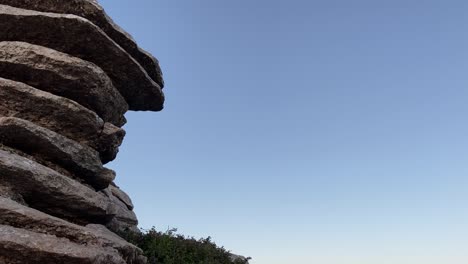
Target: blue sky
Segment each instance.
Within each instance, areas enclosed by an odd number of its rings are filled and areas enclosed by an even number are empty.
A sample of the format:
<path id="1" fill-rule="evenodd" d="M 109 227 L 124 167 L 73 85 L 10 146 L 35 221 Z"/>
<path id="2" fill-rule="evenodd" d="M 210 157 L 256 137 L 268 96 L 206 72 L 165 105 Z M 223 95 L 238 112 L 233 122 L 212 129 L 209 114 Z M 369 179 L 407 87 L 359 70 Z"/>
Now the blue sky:
<path id="1" fill-rule="evenodd" d="M 122 1 L 101 0 L 109 15 L 133 36 L 141 46 L 159 58 L 165 75 L 166 110 L 158 113 L 128 112 L 127 136 L 117 160 L 110 165 L 118 174 L 118 182 L 133 198 L 142 227 L 177 227 L 182 233 L 199 237 L 212 236 L 216 242 L 237 253 L 254 257 L 252 264 L 448 264 L 468 264 L 468 212 L 467 208 L 468 162 L 468 1 L 355 0 L 290 1 L 254 0 L 222 1 L 216 0 Z"/>

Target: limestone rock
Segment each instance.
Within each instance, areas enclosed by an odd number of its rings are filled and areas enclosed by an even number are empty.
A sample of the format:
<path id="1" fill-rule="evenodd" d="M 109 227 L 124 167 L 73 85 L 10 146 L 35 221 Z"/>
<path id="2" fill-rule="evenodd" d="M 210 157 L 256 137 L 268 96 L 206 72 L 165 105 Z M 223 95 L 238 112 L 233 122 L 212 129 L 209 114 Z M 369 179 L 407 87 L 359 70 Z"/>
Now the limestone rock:
<path id="1" fill-rule="evenodd" d="M 88 224 L 85 228 L 91 229 L 95 235 L 106 239 L 106 240 L 110 241 L 111 245 L 119 250 L 124 257 L 128 263 L 141 264 L 145 264 L 148 260 L 141 254 L 143 254 L 142 250 L 132 245 L 125 241 L 120 237 L 102 225 L 92 224 Z"/>
<path id="2" fill-rule="evenodd" d="M 3 182 L 1 183 L 0 184 L 0 198 L 2 197 L 10 199 L 13 201 L 15 201 L 21 204 L 26 204 L 26 203 L 21 195 L 15 192 L 13 188 L 8 184 L 4 182 Z M 2 202 L 0 199 L 0 203 Z"/>
<path id="3" fill-rule="evenodd" d="M 56 263 L 79 264 L 127 264 L 116 252 L 109 253 L 99 248 L 93 248 L 73 243 L 66 239 L 57 237 L 50 235 L 33 232 L 8 226 L 4 226 L 0 225 L 0 263 L 26 263 L 31 264 Z"/>
<path id="4" fill-rule="evenodd" d="M 99 153 L 88 147 L 80 144 L 61 135 L 42 127 L 38 126 L 31 122 L 21 119 L 10 117 L 0 117 L 0 143 L 19 150 L 40 159 L 55 163 L 74 174 L 78 178 L 82 179 L 97 189 L 103 189 L 108 187 L 115 177 L 115 172 L 104 168 L 99 157 Z"/>
<path id="5" fill-rule="evenodd" d="M 119 150 L 119 147 L 121 144 L 125 135 L 125 131 L 109 123 L 105 123 L 99 136 L 99 139 L 94 146 L 100 151 L 101 157 L 102 162 L 105 163 L 109 162 L 115 159 Z"/>
<path id="6" fill-rule="evenodd" d="M 106 123 L 93 112 L 71 100 L 42 91 L 22 83 L 0 78 L 0 116 L 7 116 L 16 117 L 30 121 L 53 131 L 61 134 L 66 137 L 93 148 L 99 152 L 104 163 L 114 159 L 125 134 L 124 130 L 114 126 L 110 123 Z"/>
<path id="7" fill-rule="evenodd" d="M 85 245 L 92 247 L 100 247 L 104 250 L 113 252 L 117 251 L 121 257 L 129 263 L 136 263 L 134 264 L 144 263 L 144 258 L 141 250 L 125 241 L 121 238 L 110 231 L 102 225 L 91 224 L 86 227 L 80 226 L 27 207 L 8 199 L 0 197 L 0 225 L 8 225 L 17 228 L 22 228 L 33 232 L 51 235 L 61 238 L 65 238 L 74 243 Z"/>
<path id="8" fill-rule="evenodd" d="M 142 251 L 116 235 L 125 230 L 139 232 L 131 198 L 113 183 L 116 174 L 102 165 L 114 159 L 126 133 L 122 128 L 126 121 L 124 115 L 127 110 L 162 110 L 164 101 L 162 74 L 156 59 L 139 48 L 128 34 L 112 22 L 95 0 L 0 0 L 0 263 L 12 264 L 33 263 L 67 263 L 144 264 L 148 263 Z"/>
<path id="9" fill-rule="evenodd" d="M 51 169 L 19 155 L 0 150 L 0 182 L 6 183 L 14 188 L 15 192 L 21 194 L 25 201 L 32 207 L 56 216 L 72 219 L 77 222 L 86 223 L 106 223 L 109 219 L 108 208 L 110 204 L 110 199 L 104 195 L 93 190 Z"/>
<path id="10" fill-rule="evenodd" d="M 94 63 L 105 71 L 111 78 L 115 86 L 126 100 L 132 110 L 151 110 L 158 111 L 163 108 L 164 96 L 159 85 L 153 81 L 137 61 L 109 37 L 97 26 L 86 19 L 75 15 L 48 13 L 16 8 L 0 4 L 0 41 L 22 41 L 54 49 Z"/>
<path id="11" fill-rule="evenodd" d="M 110 184 L 109 188 L 112 194 L 126 205 L 129 210 L 133 210 L 134 206 L 132 202 L 130 197 L 122 190 L 116 185 L 113 183 Z"/>
<path id="12" fill-rule="evenodd" d="M 37 0 L 33 1 L 29 0 L 0 0 L 0 4 L 2 4 L 21 8 L 46 12 L 69 14 L 73 14 L 87 19 L 99 27 L 110 37 L 124 49 L 134 58 L 138 61 L 140 65 L 144 68 L 150 77 L 155 81 L 163 88 L 164 84 L 162 76 L 162 72 L 159 66 L 159 61 L 150 54 L 139 48 L 131 36 L 111 20 L 107 15 L 101 6 L 95 0 L 76 0 L 72 1 L 68 0 Z"/>
<path id="13" fill-rule="evenodd" d="M 57 51 L 47 48 L 22 42 L 0 42 L 0 76 L 6 78 L 22 82 L 30 85 L 36 88 L 73 100 L 94 111 L 105 121 L 121 126 L 125 123 L 123 115 L 128 110 L 128 106 L 124 99 L 114 87 L 111 80 L 108 77 L 101 69 L 93 64 Z"/>
<path id="14" fill-rule="evenodd" d="M 108 222 L 106 226 L 110 229 L 117 232 L 120 230 L 129 230 L 135 232 L 139 231 L 137 227 L 138 223 L 137 217 L 134 212 L 127 207 L 128 206 L 115 196 L 113 194 L 110 187 L 101 192 L 106 195 L 110 200 L 109 213 L 115 216 Z"/>

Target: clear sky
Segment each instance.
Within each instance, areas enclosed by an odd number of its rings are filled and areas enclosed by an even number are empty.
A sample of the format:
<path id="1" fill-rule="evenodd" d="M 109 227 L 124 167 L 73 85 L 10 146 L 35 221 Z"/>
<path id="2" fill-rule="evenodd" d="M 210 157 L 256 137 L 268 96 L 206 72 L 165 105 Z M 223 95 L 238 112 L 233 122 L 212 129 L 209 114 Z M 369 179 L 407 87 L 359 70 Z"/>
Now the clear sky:
<path id="1" fill-rule="evenodd" d="M 231 1 L 209 0 L 101 0 L 109 15 L 132 35 L 141 46 L 159 58 L 165 75 L 167 100 L 165 110 L 158 113 L 128 112 L 127 136 L 117 160 L 110 165 L 118 174 L 118 182 L 133 198 L 142 228 L 156 227 L 161 230 L 176 226 L 182 233 L 199 237 L 212 236 L 217 243 L 236 253 L 254 257 L 253 264 L 467 264 L 468 257 L 468 0 L 352 0 L 241 0 Z"/>

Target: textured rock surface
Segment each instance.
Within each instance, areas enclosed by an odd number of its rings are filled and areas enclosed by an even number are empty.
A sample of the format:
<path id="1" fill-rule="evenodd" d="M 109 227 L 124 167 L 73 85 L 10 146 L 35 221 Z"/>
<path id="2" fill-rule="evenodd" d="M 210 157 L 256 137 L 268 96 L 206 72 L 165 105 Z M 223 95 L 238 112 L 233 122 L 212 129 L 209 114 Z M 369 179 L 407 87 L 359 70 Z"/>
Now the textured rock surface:
<path id="1" fill-rule="evenodd" d="M 68 171 L 76 177 L 98 189 L 106 188 L 115 179 L 115 173 L 103 167 L 98 153 L 94 150 L 78 143 L 59 134 L 25 120 L 11 117 L 0 117 L 0 143 L 9 147 L 14 148 L 34 157 L 46 163 L 54 163 Z"/>
<path id="2" fill-rule="evenodd" d="M 87 145 L 97 150 L 108 161 L 112 160 L 116 154 L 125 134 L 123 130 L 108 123 L 104 123 L 95 113 L 71 100 L 44 92 L 24 84 L 6 79 L 0 78 L 0 116 L 8 116 L 21 118 L 35 123 L 39 125 L 61 134 L 82 144 Z"/>
<path id="3" fill-rule="evenodd" d="M 32 232 L 22 229 L 14 228 L 10 226 L 0 226 L 0 259 L 1 263 L 36 263 L 40 264 L 47 263 L 88 264 L 110 264 L 108 263 L 123 264 L 127 263 L 117 254 L 111 251 L 82 245 L 70 242 L 69 240 L 50 235 Z"/>
<path id="4" fill-rule="evenodd" d="M 76 0 L 72 1 L 68 0 L 37 0 L 33 1 L 29 0 L 0 0 L 0 4 L 27 9 L 55 13 L 72 14 L 86 18 L 96 25 L 100 27 L 103 31 L 123 48 L 141 64 L 154 81 L 155 81 L 162 87 L 165 85 L 162 77 L 162 72 L 159 66 L 157 59 L 145 51 L 139 48 L 131 36 L 112 21 L 112 19 L 108 17 L 101 6 L 95 0 Z"/>
<path id="5" fill-rule="evenodd" d="M 115 231 L 129 229 L 137 232 L 138 230 L 136 227 L 138 223 L 137 217 L 133 211 L 127 207 L 127 205 L 119 199 L 113 194 L 111 188 L 102 191 L 102 193 L 106 195 L 110 200 L 109 213 L 115 215 L 112 219 L 107 225 L 108 228 Z"/>
<path id="6" fill-rule="evenodd" d="M 111 203 L 109 198 L 78 182 L 54 170 L 25 157 L 4 150 L 0 150 L 0 181 L 14 187 L 15 192 L 22 196 L 26 203 L 34 207 L 51 213 L 55 215 L 66 217 L 75 221 L 87 223 L 91 223 L 95 222 L 102 223 L 109 217 L 108 209 Z"/>
<path id="7" fill-rule="evenodd" d="M 96 112 L 103 120 L 114 124 L 120 126 L 125 123 L 123 115 L 128 109 L 128 105 L 121 95 L 114 87 L 109 77 L 98 67 L 93 64 L 60 52 L 47 48 L 22 42 L 0 42 L 0 73 L 2 77 L 25 83 L 39 89 L 73 100 L 82 105 Z"/>
<path id="8" fill-rule="evenodd" d="M 114 183 L 115 173 L 102 165 L 114 159 L 126 132 L 121 128 L 126 122 L 124 115 L 127 110 L 162 110 L 164 101 L 162 76 L 157 60 L 139 48 L 128 34 L 112 22 L 95 0 L 0 0 L 0 263 L 89 263 L 146 264 L 141 250 L 121 239 L 115 234 L 122 231 L 138 232 L 138 220 L 133 210 L 134 206 L 129 196 Z"/>
<path id="9" fill-rule="evenodd" d="M 112 194 L 126 205 L 129 210 L 133 210 L 134 206 L 129 196 L 117 186 L 115 184 L 111 184 L 109 187 L 109 190 L 110 188 Z"/>
<path id="10" fill-rule="evenodd" d="M 109 123 L 105 123 L 100 133 L 97 142 L 93 145 L 95 149 L 99 150 L 102 162 L 105 163 L 114 160 L 117 155 L 120 146 L 125 135 L 125 131 Z"/>
<path id="11" fill-rule="evenodd" d="M 98 27 L 86 19 L 75 15 L 49 13 L 20 9 L 0 4 L 0 41 L 22 41 L 51 48 L 94 63 L 105 71 L 112 79 L 115 86 L 126 100 L 132 110 L 159 110 L 163 108 L 164 97 L 159 85 L 151 79 L 142 66 Z"/>
<path id="12" fill-rule="evenodd" d="M 66 221 L 27 207 L 11 200 L 0 197 L 0 225 L 8 225 L 17 228 L 21 228 L 33 232 L 51 235 L 61 238 L 65 238 L 73 243 L 91 245 L 102 248 L 108 248 L 112 251 L 116 250 L 122 258 L 132 263 L 144 263 L 144 258 L 140 257 L 142 251 L 111 232 L 102 225 L 91 224 L 86 227 L 70 223 Z"/>

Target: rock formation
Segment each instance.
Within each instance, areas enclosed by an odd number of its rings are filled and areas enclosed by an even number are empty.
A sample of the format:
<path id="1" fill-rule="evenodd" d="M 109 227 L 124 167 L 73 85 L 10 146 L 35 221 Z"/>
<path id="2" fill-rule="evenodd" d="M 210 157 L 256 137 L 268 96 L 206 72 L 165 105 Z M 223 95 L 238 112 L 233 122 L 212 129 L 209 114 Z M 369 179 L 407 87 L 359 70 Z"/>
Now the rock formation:
<path id="1" fill-rule="evenodd" d="M 141 250 L 128 243 L 115 234 L 121 231 L 138 231 L 132 202 L 128 195 L 113 182 L 116 176 L 115 172 L 102 166 L 115 158 L 126 132 L 121 127 L 126 123 L 125 112 L 129 110 L 162 110 L 164 101 L 162 89 L 164 83 L 158 61 L 152 56 L 139 48 L 133 39 L 110 19 L 95 0 L 0 0 L 0 263 L 127 263 L 142 264 L 147 262 Z"/>

